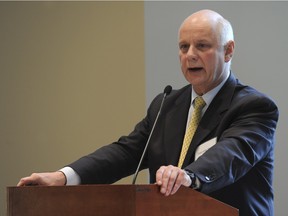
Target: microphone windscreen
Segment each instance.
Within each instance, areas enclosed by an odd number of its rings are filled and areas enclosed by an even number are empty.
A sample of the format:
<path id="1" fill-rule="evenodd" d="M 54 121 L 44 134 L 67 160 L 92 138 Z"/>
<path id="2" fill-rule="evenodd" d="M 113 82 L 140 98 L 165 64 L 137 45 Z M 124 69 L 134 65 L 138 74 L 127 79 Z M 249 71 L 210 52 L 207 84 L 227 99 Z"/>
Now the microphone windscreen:
<path id="1" fill-rule="evenodd" d="M 169 95 L 171 92 L 172 91 L 172 87 L 169 85 L 167 85 L 164 90 L 164 94 Z"/>

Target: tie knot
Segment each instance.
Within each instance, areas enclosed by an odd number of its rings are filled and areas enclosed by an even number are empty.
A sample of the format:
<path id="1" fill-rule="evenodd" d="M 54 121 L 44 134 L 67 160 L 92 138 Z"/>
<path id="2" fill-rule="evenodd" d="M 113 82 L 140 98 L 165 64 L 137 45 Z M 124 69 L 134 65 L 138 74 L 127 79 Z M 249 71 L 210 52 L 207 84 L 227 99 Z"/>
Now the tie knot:
<path id="1" fill-rule="evenodd" d="M 197 96 L 195 99 L 194 104 L 195 109 L 202 109 L 206 104 L 204 100 L 201 96 Z"/>

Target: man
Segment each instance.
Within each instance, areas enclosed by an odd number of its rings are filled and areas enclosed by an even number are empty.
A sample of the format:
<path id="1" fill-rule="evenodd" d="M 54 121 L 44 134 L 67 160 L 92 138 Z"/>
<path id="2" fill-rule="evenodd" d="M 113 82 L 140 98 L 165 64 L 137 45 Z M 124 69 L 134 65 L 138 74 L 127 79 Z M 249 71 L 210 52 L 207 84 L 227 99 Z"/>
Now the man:
<path id="1" fill-rule="evenodd" d="M 191 187 L 233 206 L 239 209 L 241 216 L 273 215 L 273 191 L 272 187 L 273 167 L 274 137 L 278 116 L 278 110 L 273 101 L 263 94 L 248 86 L 242 85 L 229 70 L 234 50 L 233 30 L 229 22 L 216 12 L 208 10 L 201 10 L 188 17 L 181 25 L 179 31 L 179 55 L 182 71 L 186 79 L 190 84 L 179 90 L 173 91 L 166 99 L 152 137 L 145 157 L 141 169 L 149 168 L 150 182 L 159 184 L 161 193 L 167 196 L 176 193 L 181 185 Z M 147 112 L 147 116 L 137 125 L 131 134 L 121 137 L 118 141 L 103 147 L 91 154 L 81 158 L 58 172 L 46 173 L 36 173 L 21 179 L 17 186 L 32 184 L 48 185 L 83 184 L 112 183 L 135 172 L 138 163 L 159 109 L 163 97 L 161 93 L 152 102 Z M 195 130 L 195 124 L 190 127 L 190 117 L 194 123 L 199 116 L 203 116 Z M 201 108 L 196 107 L 198 103 L 202 103 Z"/>

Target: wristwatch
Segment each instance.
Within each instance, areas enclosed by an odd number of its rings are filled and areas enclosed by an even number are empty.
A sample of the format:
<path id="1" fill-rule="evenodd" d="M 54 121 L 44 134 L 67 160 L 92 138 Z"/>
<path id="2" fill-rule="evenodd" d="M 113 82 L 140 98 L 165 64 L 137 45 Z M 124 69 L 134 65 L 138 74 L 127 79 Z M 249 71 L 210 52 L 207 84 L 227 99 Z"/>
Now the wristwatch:
<path id="1" fill-rule="evenodd" d="M 193 189 L 198 189 L 199 187 L 196 183 L 196 179 L 197 179 L 194 173 L 188 170 L 184 170 L 189 177 L 190 177 L 191 181 L 191 185 L 189 187 Z"/>

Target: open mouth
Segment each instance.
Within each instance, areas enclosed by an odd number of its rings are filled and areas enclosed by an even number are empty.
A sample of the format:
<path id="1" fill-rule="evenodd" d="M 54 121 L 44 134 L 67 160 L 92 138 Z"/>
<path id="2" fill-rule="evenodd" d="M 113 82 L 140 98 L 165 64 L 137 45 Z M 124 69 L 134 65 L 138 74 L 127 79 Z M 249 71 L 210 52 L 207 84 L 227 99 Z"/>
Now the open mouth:
<path id="1" fill-rule="evenodd" d="M 202 70 L 204 68 L 200 67 L 189 67 L 188 70 L 190 72 L 198 72 Z"/>

